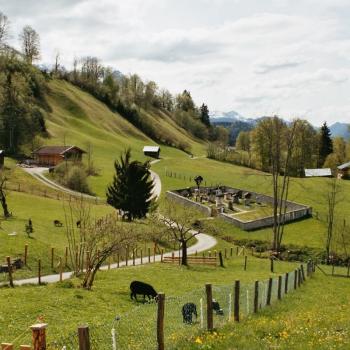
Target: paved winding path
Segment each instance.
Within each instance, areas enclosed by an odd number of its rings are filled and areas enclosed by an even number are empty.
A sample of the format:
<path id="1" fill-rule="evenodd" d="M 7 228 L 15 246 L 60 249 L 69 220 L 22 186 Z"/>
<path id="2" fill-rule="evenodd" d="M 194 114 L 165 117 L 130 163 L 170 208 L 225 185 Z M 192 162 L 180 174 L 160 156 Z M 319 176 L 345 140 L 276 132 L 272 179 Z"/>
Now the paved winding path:
<path id="1" fill-rule="evenodd" d="M 70 190 L 61 186 L 46 178 L 43 174 L 48 168 L 22 168 L 27 172 L 46 185 L 57 190 L 70 194 L 74 196 L 81 197 L 81 193 Z M 202 233 L 196 236 L 197 242 L 188 248 L 188 255 L 193 254 L 207 250 L 208 250 L 215 246 L 217 243 L 216 239 L 209 235 Z M 161 193 L 161 181 L 159 175 L 151 170 L 151 175 L 155 184 L 152 194 L 158 198 Z M 60 280 L 60 274 L 54 274 L 52 275 L 41 276 L 41 283 L 54 283 Z M 14 281 L 15 285 L 33 284 L 38 283 L 38 277 L 23 279 Z M 73 272 L 64 272 L 62 276 L 64 280 L 71 278 L 73 276 Z M 161 262 L 161 255 L 156 255 L 154 259 L 153 255 L 150 262 Z M 135 261 L 135 265 L 141 265 L 141 259 L 137 258 Z M 126 262 L 121 260 L 119 267 L 126 267 Z M 128 262 L 128 267 L 133 267 L 133 261 L 131 258 Z M 148 264 L 148 257 L 143 257 L 143 264 Z M 110 268 L 113 269 L 119 268 L 117 264 L 111 264 Z M 91 199 L 96 199 L 96 197 L 86 195 L 82 195 Z M 109 266 L 102 266 L 100 270 L 107 270 Z M 172 252 L 164 253 L 164 256 L 171 256 Z M 179 254 L 179 251 L 174 251 L 175 254 Z M 152 164 L 156 163 L 158 161 L 153 161 Z M 5 283 L 0 283 L 0 285 L 7 284 Z"/>

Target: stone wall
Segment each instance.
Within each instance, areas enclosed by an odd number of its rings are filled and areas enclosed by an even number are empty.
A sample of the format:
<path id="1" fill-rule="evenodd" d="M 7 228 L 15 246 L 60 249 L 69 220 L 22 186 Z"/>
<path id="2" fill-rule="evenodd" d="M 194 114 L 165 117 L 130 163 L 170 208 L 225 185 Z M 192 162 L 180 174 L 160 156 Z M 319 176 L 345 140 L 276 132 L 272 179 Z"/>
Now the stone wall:
<path id="1" fill-rule="evenodd" d="M 225 213 L 219 213 L 218 216 L 224 220 L 238 227 L 243 230 L 248 231 L 265 227 L 269 227 L 273 225 L 273 217 L 271 216 L 249 221 L 242 221 Z M 287 211 L 284 215 L 284 222 L 288 223 L 312 215 L 312 208 L 304 205 L 289 201 L 287 201 Z M 207 216 L 211 216 L 212 212 L 211 208 L 201 203 L 196 202 L 181 195 L 182 191 L 188 191 L 188 189 L 179 189 L 181 190 L 170 191 L 166 192 L 166 196 L 185 206 L 191 207 L 201 211 Z M 230 192 L 234 193 L 240 191 L 252 193 L 252 199 L 264 203 L 273 204 L 273 197 L 250 191 L 233 188 L 225 186 L 226 192 Z M 211 189 L 202 187 L 201 190 L 206 190 Z"/>
<path id="2" fill-rule="evenodd" d="M 166 194 L 166 198 L 171 199 L 187 207 L 190 207 L 200 211 L 204 214 L 208 216 L 211 216 L 211 208 L 200 203 L 191 200 L 171 191 L 167 191 Z"/>

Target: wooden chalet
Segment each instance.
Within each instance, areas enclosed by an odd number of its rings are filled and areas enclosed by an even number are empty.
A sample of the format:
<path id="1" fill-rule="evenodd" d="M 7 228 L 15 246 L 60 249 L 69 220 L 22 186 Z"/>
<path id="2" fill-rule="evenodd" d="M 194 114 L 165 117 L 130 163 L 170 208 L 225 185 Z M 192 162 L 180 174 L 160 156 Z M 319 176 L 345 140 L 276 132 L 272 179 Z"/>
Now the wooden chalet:
<path id="1" fill-rule="evenodd" d="M 338 178 L 341 179 L 350 178 L 350 162 L 347 162 L 337 167 L 338 171 Z"/>
<path id="2" fill-rule="evenodd" d="M 33 153 L 34 160 L 37 165 L 46 166 L 55 166 L 64 161 L 65 160 L 70 160 L 81 161 L 84 153 L 86 153 L 85 151 L 76 146 L 45 146 L 40 148 Z"/>

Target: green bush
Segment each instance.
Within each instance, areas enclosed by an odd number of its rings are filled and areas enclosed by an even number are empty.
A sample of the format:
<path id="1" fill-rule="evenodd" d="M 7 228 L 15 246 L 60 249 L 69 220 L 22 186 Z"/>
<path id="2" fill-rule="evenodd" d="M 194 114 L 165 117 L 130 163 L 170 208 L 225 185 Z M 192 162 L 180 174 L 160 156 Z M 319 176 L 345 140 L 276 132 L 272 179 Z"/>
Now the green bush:
<path id="1" fill-rule="evenodd" d="M 91 192 L 88 185 L 87 180 L 87 175 L 85 171 L 82 167 L 78 166 L 73 166 L 68 170 L 67 180 L 66 184 L 68 188 L 72 189 L 72 190 L 84 193 L 90 194 Z"/>

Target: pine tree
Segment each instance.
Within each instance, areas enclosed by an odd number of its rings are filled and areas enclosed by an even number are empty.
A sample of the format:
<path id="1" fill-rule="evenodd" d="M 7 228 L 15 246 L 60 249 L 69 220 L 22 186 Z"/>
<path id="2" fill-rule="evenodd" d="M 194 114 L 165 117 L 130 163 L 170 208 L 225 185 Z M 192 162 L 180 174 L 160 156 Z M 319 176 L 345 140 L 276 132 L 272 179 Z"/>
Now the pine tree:
<path id="1" fill-rule="evenodd" d="M 323 166 L 328 155 L 332 153 L 333 151 L 333 142 L 331 138 L 331 132 L 326 122 L 325 121 L 321 128 L 320 133 L 319 150 L 318 165 L 319 167 Z"/>
<path id="2" fill-rule="evenodd" d="M 208 106 L 203 103 L 201 107 L 200 108 L 200 114 L 201 122 L 208 127 L 210 127 L 210 122 L 209 111 Z"/>
<path id="3" fill-rule="evenodd" d="M 123 211 L 123 215 L 130 221 L 136 218 L 140 218 L 145 217 L 149 210 L 152 203 L 152 191 L 154 186 L 152 178 L 150 180 L 149 162 L 142 163 L 138 161 L 131 161 L 131 152 L 128 148 L 121 157 L 119 161 L 116 161 L 114 165 L 116 173 L 113 178 L 113 182 L 107 189 L 107 202 L 115 208 Z"/>

